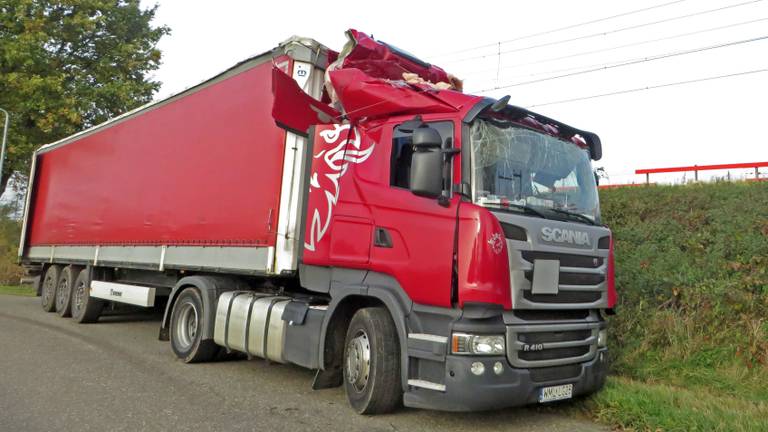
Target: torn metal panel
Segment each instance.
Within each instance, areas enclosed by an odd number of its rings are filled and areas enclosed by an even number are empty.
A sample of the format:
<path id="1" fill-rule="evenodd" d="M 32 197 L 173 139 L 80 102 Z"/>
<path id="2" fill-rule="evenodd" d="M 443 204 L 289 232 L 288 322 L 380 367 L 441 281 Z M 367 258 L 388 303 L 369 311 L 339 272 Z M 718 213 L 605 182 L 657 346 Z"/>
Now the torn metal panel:
<path id="1" fill-rule="evenodd" d="M 293 78 L 274 66 L 272 72 L 272 92 L 274 96 L 272 115 L 279 126 L 304 136 L 311 125 L 320 124 L 326 124 L 339 122 L 340 113 L 329 106 L 313 98 L 302 90 Z"/>
<path id="2" fill-rule="evenodd" d="M 341 69 L 330 73 L 331 82 L 344 109 L 345 116 L 351 120 L 380 117 L 386 115 L 394 115 L 416 113 L 423 114 L 434 113 L 457 112 L 457 108 L 432 93 L 430 89 L 425 89 L 407 84 L 403 81 L 391 81 L 372 77 L 357 69 Z"/>

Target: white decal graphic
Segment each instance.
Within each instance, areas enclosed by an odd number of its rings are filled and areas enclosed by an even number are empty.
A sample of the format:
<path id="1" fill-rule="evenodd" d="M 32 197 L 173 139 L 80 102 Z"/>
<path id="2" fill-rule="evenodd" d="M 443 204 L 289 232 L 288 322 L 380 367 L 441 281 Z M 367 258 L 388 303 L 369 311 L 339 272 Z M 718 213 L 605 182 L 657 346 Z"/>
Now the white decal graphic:
<path id="1" fill-rule="evenodd" d="M 333 128 L 319 132 L 322 140 L 317 142 L 319 150 L 312 158 L 317 159 L 322 158 L 324 164 L 317 164 L 316 171 L 311 173 L 310 182 L 310 195 L 314 193 L 324 193 L 325 200 L 320 200 L 315 208 L 310 208 L 308 213 L 311 217 L 310 228 L 308 238 L 304 245 L 307 250 L 314 251 L 318 242 L 323 238 L 330 224 L 333 209 L 337 203 L 339 195 L 339 179 L 346 173 L 349 163 L 359 164 L 366 161 L 373 152 L 375 144 L 371 144 L 369 148 L 361 149 L 361 142 L 359 133 L 354 129 L 350 131 L 350 124 L 341 125 L 337 124 Z M 342 132 L 346 131 L 342 139 Z"/>
<path id="2" fill-rule="evenodd" d="M 502 237 L 499 233 L 494 233 L 488 241 L 488 243 L 494 253 L 498 255 L 502 252 L 503 248 L 503 243 L 504 241 Z"/>

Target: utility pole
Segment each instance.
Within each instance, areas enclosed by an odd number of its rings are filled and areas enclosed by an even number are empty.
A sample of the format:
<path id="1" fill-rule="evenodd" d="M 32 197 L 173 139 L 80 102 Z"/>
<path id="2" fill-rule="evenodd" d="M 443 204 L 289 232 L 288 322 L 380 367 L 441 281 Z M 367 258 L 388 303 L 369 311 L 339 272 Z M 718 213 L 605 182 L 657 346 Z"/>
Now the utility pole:
<path id="1" fill-rule="evenodd" d="M 2 142 L 2 146 L 0 150 L 0 184 L 2 184 L 3 168 L 6 150 L 6 146 L 7 134 L 9 126 L 9 119 L 10 115 L 5 109 L 1 108 L 0 109 L 5 115 L 5 120 L 4 124 Z M 1 195 L 4 191 L 0 191 Z"/>

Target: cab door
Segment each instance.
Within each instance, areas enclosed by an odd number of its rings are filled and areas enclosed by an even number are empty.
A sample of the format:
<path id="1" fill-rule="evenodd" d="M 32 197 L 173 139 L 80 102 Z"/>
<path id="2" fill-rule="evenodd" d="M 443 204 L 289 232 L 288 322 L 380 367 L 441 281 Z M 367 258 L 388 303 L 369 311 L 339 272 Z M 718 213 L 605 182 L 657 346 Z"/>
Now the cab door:
<path id="1" fill-rule="evenodd" d="M 417 196 L 408 189 L 412 148 L 410 144 L 410 133 L 398 129 L 398 123 L 388 123 L 371 133 L 382 148 L 373 157 L 372 170 L 358 170 L 362 197 L 374 220 L 373 242 L 370 254 L 370 269 L 393 276 L 413 301 L 420 304 L 447 307 L 451 306 L 452 279 L 457 216 L 458 196 L 453 196 L 441 205 L 437 199 Z M 456 142 L 455 131 L 460 130 L 451 120 L 426 123 L 440 132 L 444 146 L 451 146 Z M 460 166 L 457 159 L 452 165 Z M 453 180 L 449 184 L 457 182 Z"/>

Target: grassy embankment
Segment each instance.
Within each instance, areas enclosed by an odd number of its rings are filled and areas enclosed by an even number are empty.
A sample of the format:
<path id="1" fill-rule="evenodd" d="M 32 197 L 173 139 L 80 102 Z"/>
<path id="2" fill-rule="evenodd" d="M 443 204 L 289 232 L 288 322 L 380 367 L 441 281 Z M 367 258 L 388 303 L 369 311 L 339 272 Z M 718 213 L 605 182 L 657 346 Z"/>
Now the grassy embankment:
<path id="1" fill-rule="evenodd" d="M 601 202 L 604 221 L 613 229 L 616 242 L 617 287 L 620 299 L 617 316 L 612 318 L 611 344 L 614 372 L 604 390 L 581 405 L 592 417 L 619 428 L 645 431 L 768 431 L 768 182 L 756 183 L 726 183 L 601 190 Z"/>

